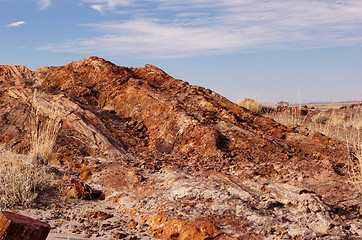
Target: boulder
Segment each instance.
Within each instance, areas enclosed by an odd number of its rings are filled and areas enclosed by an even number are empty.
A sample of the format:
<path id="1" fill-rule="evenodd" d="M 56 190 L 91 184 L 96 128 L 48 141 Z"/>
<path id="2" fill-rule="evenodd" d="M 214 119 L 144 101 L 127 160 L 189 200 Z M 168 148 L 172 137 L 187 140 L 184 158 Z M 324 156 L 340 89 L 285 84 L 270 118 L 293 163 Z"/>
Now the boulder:
<path id="1" fill-rule="evenodd" d="M 2 211 L 0 214 L 0 239 L 13 240 L 17 240 L 21 239 L 28 240 L 45 240 L 49 234 L 50 228 L 49 224 L 25 216 L 10 212 Z"/>

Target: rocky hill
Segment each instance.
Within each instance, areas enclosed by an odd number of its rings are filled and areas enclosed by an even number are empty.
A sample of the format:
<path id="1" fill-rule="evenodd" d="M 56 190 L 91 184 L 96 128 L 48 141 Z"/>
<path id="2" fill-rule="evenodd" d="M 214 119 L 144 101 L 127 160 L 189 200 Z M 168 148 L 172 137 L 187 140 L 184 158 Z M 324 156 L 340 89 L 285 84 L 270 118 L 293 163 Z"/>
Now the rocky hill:
<path id="1" fill-rule="evenodd" d="M 166 239 L 334 239 L 357 239 L 362 233 L 361 224 L 361 197 L 348 180 L 348 175 L 345 168 L 347 153 L 343 144 L 324 135 L 294 126 L 290 127 L 283 126 L 268 118 L 253 113 L 231 102 L 213 91 L 173 78 L 157 67 L 150 65 L 140 68 L 121 67 L 96 57 L 91 57 L 60 67 L 46 67 L 31 71 L 23 66 L 0 66 L 0 142 L 7 148 L 22 154 L 29 154 L 32 116 L 35 108 L 43 118 L 52 116 L 60 120 L 62 125 L 50 163 L 60 169 L 73 172 L 90 185 L 99 187 L 105 194 L 105 200 L 121 210 L 145 232 L 145 236 Z"/>

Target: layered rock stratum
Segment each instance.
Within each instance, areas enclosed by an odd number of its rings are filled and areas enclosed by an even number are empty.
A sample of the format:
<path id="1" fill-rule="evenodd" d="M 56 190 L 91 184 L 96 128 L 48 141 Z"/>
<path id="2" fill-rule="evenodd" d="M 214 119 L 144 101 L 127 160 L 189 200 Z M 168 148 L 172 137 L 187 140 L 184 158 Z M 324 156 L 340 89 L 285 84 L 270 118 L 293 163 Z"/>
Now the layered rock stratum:
<path id="1" fill-rule="evenodd" d="M 361 197 L 353 185 L 349 183 L 346 168 L 347 150 L 342 143 L 316 132 L 312 132 L 297 126 L 289 127 L 279 124 L 271 119 L 248 111 L 209 89 L 191 85 L 184 81 L 172 77 L 152 64 L 141 68 L 122 67 L 97 57 L 90 57 L 61 67 L 46 67 L 31 71 L 23 66 L 0 66 L 0 142 L 7 148 L 22 154 L 28 154 L 30 150 L 30 135 L 34 108 L 45 118 L 51 116 L 61 120 L 61 127 L 50 163 L 61 169 L 74 172 L 89 185 L 97 186 L 104 192 L 106 201 L 130 216 L 131 220 L 145 229 L 148 238 L 174 239 L 358 239 L 361 234 Z"/>

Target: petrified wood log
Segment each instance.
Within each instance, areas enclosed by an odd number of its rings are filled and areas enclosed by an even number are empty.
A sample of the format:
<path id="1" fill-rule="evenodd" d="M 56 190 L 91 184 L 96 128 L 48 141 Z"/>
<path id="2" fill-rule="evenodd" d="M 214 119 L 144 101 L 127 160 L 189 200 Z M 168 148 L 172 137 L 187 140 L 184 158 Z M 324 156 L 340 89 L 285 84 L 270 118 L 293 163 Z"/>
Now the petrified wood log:
<path id="1" fill-rule="evenodd" d="M 0 240 L 45 240 L 49 233 L 50 229 L 50 225 L 46 223 L 18 214 L 5 211 L 0 212 Z"/>

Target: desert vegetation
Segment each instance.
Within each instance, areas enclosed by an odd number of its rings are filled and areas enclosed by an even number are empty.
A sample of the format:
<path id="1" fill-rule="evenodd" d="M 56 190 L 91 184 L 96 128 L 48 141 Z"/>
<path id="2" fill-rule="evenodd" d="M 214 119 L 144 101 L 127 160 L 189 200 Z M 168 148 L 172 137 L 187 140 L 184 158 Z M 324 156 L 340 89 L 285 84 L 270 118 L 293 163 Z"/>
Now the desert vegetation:
<path id="1" fill-rule="evenodd" d="M 341 106 L 337 107 L 331 104 L 330 107 L 324 105 L 322 110 L 315 107 L 311 108 L 305 116 L 296 111 L 288 111 L 268 113 L 267 116 L 284 125 L 295 126 L 300 126 L 312 131 L 319 132 L 327 136 L 345 143 L 348 154 L 348 162 L 346 163 L 346 167 L 350 176 L 350 181 L 362 195 L 362 116 L 362 105 L 353 107 Z M 295 106 L 296 110 L 301 106 Z"/>
<path id="2" fill-rule="evenodd" d="M 37 105 L 37 101 L 36 90 L 33 96 L 32 112 L 31 121 L 31 154 L 34 165 L 47 165 L 53 151 L 59 131 L 60 127 L 60 121 L 57 116 L 57 110 L 54 103 L 51 106 L 50 113 L 46 116 L 41 115 Z"/>
<path id="3" fill-rule="evenodd" d="M 39 193 L 51 187 L 53 179 L 52 174 L 48 173 L 45 167 L 37 167 L 33 165 L 26 159 L 22 159 L 19 155 L 12 153 L 6 153 L 1 156 L 0 178 L 0 208 L 7 208 L 19 205 L 28 207 L 32 205 L 37 198 Z"/>
<path id="4" fill-rule="evenodd" d="M 347 138 L 348 154 L 349 158 L 348 159 L 348 171 L 350 176 L 351 182 L 362 195 L 362 139 L 359 133 L 357 136 L 353 135 L 352 135 L 351 139 Z"/>
<path id="5" fill-rule="evenodd" d="M 243 107 L 253 112 L 257 113 L 261 113 L 262 109 L 262 104 L 261 104 L 256 100 L 248 98 L 246 98 L 241 101 L 237 101 L 237 103 L 238 105 Z"/>
<path id="6" fill-rule="evenodd" d="M 47 166 L 50 158 L 57 138 L 60 126 L 60 121 L 54 116 L 56 116 L 54 107 L 50 112 L 54 113 L 48 116 L 41 116 L 36 104 L 36 92 L 33 98 L 33 110 L 31 116 L 30 122 L 31 129 L 30 133 L 31 143 L 31 148 L 29 158 L 6 150 L 0 157 L 0 208 L 6 208 L 20 205 L 28 207 L 32 205 L 37 198 L 39 193 L 47 189 L 52 187 L 54 179 L 53 175 L 47 171 Z"/>

